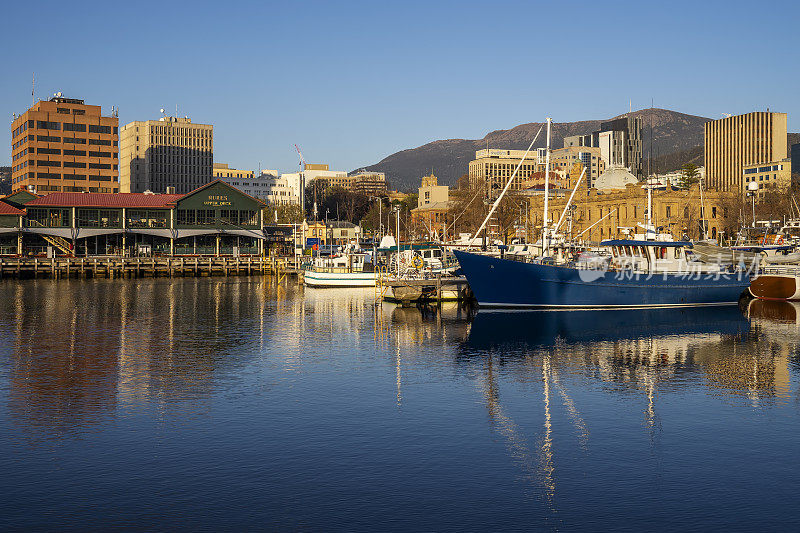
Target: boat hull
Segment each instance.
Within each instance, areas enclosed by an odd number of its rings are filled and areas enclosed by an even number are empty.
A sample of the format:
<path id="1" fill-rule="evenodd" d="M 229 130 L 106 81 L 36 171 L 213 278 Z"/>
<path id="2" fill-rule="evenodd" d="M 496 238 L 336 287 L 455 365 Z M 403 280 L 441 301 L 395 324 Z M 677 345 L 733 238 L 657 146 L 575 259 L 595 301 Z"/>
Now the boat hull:
<path id="1" fill-rule="evenodd" d="M 488 256 L 456 251 L 462 269 L 479 304 L 486 307 L 617 308 L 652 307 L 672 307 L 706 305 L 722 305 L 736 303 L 750 285 L 750 278 L 743 274 L 731 274 L 719 276 L 686 276 L 678 274 L 626 275 L 622 273 L 586 270 L 503 259 Z"/>
<path id="2" fill-rule="evenodd" d="M 376 272 L 370 272 L 343 273 L 331 272 L 318 272 L 311 270 L 304 271 L 303 281 L 306 286 L 319 288 L 330 287 L 374 287 L 376 283 Z"/>
<path id="3" fill-rule="evenodd" d="M 750 294 L 755 297 L 760 299 L 775 300 L 800 300 L 800 277 L 790 274 L 762 274 L 753 279 L 750 285 L 749 290 Z"/>

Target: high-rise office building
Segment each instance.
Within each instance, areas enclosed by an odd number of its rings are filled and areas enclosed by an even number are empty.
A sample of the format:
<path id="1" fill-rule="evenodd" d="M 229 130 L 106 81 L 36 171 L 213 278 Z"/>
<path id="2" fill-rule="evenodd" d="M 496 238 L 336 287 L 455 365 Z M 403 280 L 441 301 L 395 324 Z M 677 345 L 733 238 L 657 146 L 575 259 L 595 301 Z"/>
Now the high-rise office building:
<path id="1" fill-rule="evenodd" d="M 642 117 L 627 116 L 602 123 L 599 132 L 595 132 L 597 139 L 597 145 L 601 151 L 601 156 L 605 160 L 607 167 L 625 167 L 638 178 L 643 177 L 642 152 Z"/>
<path id="2" fill-rule="evenodd" d="M 64 97 L 59 93 L 47 101 L 40 101 L 12 121 L 12 190 L 26 189 L 41 193 L 58 192 L 119 192 L 118 173 L 118 119 L 114 111 L 111 116 L 102 116 L 100 106 L 86 105 L 83 100 Z"/>
<path id="3" fill-rule="evenodd" d="M 706 174 L 709 187 L 722 191 L 745 191 L 746 183 L 744 172 L 745 166 L 778 162 L 787 158 L 787 113 L 750 112 L 749 113 L 707 122 L 704 126 L 704 150 Z"/>
<path id="4" fill-rule="evenodd" d="M 191 119 L 165 116 L 158 120 L 134 121 L 122 127 L 120 139 L 120 192 L 143 192 L 148 190 L 157 193 L 166 193 L 168 187 L 174 187 L 174 193 L 188 193 L 212 181 L 213 177 L 213 125 L 191 123 Z"/>
<path id="5" fill-rule="evenodd" d="M 528 182 L 541 167 L 537 157 L 538 153 L 530 152 L 525 156 L 525 150 L 484 149 L 476 151 L 475 159 L 469 163 L 468 169 L 470 185 L 475 188 L 484 187 L 488 197 L 496 197 L 504 187 L 514 173 L 515 169 L 519 166 L 514 182 L 510 186 L 510 190 L 522 190 L 528 187 Z"/>

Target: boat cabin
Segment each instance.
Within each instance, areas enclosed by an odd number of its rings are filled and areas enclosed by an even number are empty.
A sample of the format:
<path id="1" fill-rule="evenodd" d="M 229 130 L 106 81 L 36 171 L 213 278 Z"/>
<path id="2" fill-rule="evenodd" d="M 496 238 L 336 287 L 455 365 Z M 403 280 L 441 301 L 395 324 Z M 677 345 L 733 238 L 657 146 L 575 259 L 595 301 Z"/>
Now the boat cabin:
<path id="1" fill-rule="evenodd" d="M 368 254 L 364 253 L 344 253 L 342 254 L 333 254 L 325 256 L 317 256 L 309 266 L 311 270 L 317 272 L 340 273 L 347 273 L 368 272 L 373 270 L 373 264 L 366 261 Z"/>
<path id="2" fill-rule="evenodd" d="M 616 240 L 602 241 L 601 245 L 607 247 L 611 254 L 610 268 L 616 270 L 631 269 L 641 272 L 686 272 L 688 268 L 688 261 L 685 248 L 693 246 L 689 242 L 677 241 Z"/>

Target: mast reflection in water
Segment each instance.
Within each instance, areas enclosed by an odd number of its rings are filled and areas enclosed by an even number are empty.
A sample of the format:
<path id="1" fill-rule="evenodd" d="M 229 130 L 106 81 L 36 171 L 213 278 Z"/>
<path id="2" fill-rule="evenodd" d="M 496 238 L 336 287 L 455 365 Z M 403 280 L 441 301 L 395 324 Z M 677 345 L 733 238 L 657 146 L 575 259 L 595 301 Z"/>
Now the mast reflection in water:
<path id="1" fill-rule="evenodd" d="M 256 278 L 1 282 L 0 353 L 0 466 L 5 497 L 0 527 L 22 529 L 372 529 L 458 530 L 521 529 L 787 528 L 798 525 L 792 494 L 800 487 L 795 457 L 800 423 L 797 389 L 800 313 L 794 304 L 755 301 L 738 307 L 623 311 L 479 312 L 455 305 L 421 309 L 374 303 L 373 290 L 316 290 Z"/>

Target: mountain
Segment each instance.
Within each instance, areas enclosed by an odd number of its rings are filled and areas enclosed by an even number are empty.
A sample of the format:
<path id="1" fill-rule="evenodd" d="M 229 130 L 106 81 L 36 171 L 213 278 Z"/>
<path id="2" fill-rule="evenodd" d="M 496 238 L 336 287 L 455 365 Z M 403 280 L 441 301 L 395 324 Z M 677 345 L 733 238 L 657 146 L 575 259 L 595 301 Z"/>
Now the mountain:
<path id="1" fill-rule="evenodd" d="M 476 151 L 485 148 L 514 149 L 525 149 L 544 123 L 530 123 L 520 125 L 508 130 L 499 130 L 488 133 L 483 139 L 452 139 L 435 141 L 416 148 L 400 151 L 385 158 L 366 169 L 385 173 L 393 188 L 400 190 L 412 190 L 418 187 L 421 177 L 433 171 L 440 179 L 440 184 L 455 185 L 459 177 L 467 173 L 469 161 L 473 160 Z M 663 109 L 654 108 L 637 111 L 629 114 L 643 118 L 643 150 L 646 160 L 650 150 L 650 132 L 652 127 L 652 149 L 654 170 L 663 171 L 674 170 L 687 161 L 683 158 L 690 156 L 696 164 L 702 164 L 703 124 L 711 119 Z M 601 123 L 610 119 L 562 123 L 553 123 L 551 129 L 551 147 L 556 148 L 563 147 L 563 137 L 589 133 L 599 130 Z M 544 129 L 533 148 L 546 146 L 546 138 Z M 612 118 L 620 118 L 630 115 L 625 114 Z M 647 169 L 647 160 L 643 166 Z"/>

